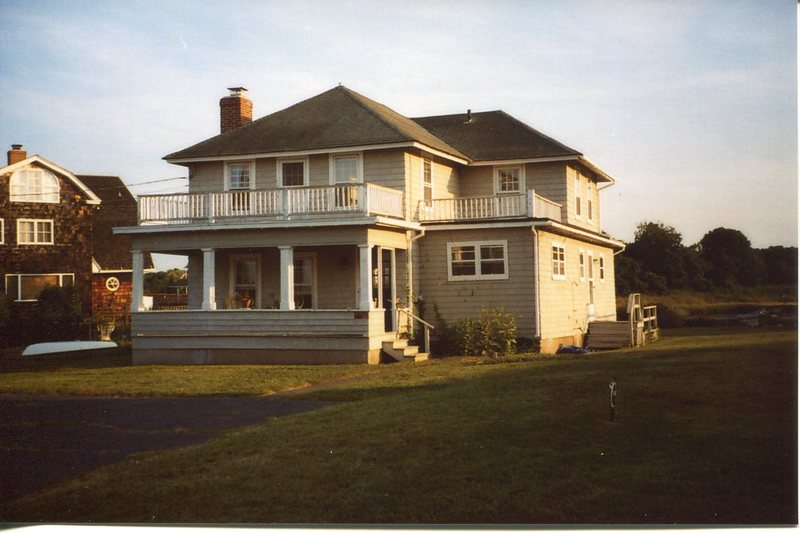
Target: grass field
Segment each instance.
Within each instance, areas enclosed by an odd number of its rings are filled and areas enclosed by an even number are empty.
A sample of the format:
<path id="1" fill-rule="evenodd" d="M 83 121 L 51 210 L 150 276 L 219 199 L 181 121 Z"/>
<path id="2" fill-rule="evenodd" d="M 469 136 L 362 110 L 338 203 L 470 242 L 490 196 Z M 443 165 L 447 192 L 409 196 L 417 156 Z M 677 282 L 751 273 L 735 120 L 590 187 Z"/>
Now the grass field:
<path id="1" fill-rule="evenodd" d="M 506 359 L 449 358 L 426 363 L 377 367 L 359 379 L 299 397 L 342 401 L 338 405 L 237 430 L 198 446 L 139 455 L 19 500 L 0 511 L 0 520 L 42 521 L 288 523 L 529 524 L 797 524 L 797 336 L 795 331 L 695 329 L 674 332 L 655 344 L 642 349 L 569 357 L 516 356 Z M 620 385 L 616 421 L 609 421 L 607 391 L 612 375 Z M 37 370 L 40 391 L 66 370 Z M 126 366 L 105 369 L 125 373 Z"/>

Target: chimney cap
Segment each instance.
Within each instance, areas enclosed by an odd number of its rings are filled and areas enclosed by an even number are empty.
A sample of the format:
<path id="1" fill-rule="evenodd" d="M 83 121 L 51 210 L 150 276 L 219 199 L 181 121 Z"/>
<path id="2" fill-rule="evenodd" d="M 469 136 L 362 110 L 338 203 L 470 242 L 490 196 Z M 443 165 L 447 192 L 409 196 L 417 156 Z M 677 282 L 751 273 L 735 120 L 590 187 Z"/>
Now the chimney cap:
<path id="1" fill-rule="evenodd" d="M 23 145 L 21 144 L 12 144 L 11 146 L 12 150 L 21 150 L 23 147 Z"/>
<path id="2" fill-rule="evenodd" d="M 242 87 L 229 87 L 228 89 L 230 92 L 230 96 L 244 96 L 244 94 L 248 91 L 246 88 Z"/>

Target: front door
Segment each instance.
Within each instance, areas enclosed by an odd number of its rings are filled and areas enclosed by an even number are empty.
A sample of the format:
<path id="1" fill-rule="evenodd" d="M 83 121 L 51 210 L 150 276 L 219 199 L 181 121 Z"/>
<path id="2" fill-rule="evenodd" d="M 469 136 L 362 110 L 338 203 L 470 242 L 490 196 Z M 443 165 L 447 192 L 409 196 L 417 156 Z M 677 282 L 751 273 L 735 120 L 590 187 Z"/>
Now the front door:
<path id="1" fill-rule="evenodd" d="M 233 274 L 231 278 L 231 301 L 226 305 L 235 308 L 255 308 L 260 307 L 260 271 L 259 260 L 257 256 L 232 256 L 232 268 Z"/>
<path id="2" fill-rule="evenodd" d="M 317 308 L 316 293 L 316 257 L 314 253 L 307 253 L 299 252 L 294 254 L 294 289 L 295 309 L 313 309 Z"/>

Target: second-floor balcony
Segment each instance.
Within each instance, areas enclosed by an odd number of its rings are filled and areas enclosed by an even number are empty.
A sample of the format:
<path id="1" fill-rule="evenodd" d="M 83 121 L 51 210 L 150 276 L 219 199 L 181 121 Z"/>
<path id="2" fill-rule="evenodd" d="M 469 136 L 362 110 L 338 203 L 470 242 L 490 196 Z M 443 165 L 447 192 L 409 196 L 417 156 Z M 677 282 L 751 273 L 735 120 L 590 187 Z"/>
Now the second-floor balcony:
<path id="1" fill-rule="evenodd" d="M 438 199 L 420 201 L 418 211 L 418 217 L 421 222 L 435 222 L 481 220 L 512 218 L 544 218 L 557 221 L 562 221 L 562 205 L 535 194 L 534 190 L 528 190 L 527 193 L 485 196 Z"/>
<path id="2" fill-rule="evenodd" d="M 220 220 L 247 217 L 286 219 L 296 216 L 346 214 L 376 215 L 404 219 L 404 196 L 402 191 L 373 184 L 347 184 L 323 187 L 306 187 L 271 189 L 243 190 L 201 193 L 154 195 L 139 196 L 138 201 L 139 224 L 187 224 L 212 223 Z"/>
<path id="3" fill-rule="evenodd" d="M 164 224 L 210 224 L 227 221 L 235 222 L 254 219 L 269 220 L 307 219 L 334 220 L 340 216 L 379 216 L 402 220 L 406 218 L 404 193 L 399 190 L 368 183 L 313 187 L 280 188 L 180 194 L 144 195 L 138 198 L 139 225 Z M 470 197 L 460 197 L 420 201 L 411 218 L 422 223 L 499 220 L 513 218 L 544 218 L 557 221 L 562 221 L 562 205 L 537 195 L 532 189 L 525 193 Z"/>

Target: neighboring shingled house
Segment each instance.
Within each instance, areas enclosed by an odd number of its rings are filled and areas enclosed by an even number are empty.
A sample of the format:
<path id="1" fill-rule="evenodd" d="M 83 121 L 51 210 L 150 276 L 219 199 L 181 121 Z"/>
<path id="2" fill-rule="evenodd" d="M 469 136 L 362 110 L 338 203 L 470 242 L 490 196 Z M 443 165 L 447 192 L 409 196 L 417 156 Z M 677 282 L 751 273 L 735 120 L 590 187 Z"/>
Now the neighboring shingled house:
<path id="1" fill-rule="evenodd" d="M 136 202 L 119 177 L 77 175 L 37 155 L 29 156 L 21 145 L 14 145 L 8 153 L 8 164 L 0 169 L 0 281 L 3 291 L 20 305 L 34 304 L 45 286 L 74 284 L 84 290 L 84 308 L 87 319 L 93 314 L 103 313 L 125 322 L 130 316 L 132 263 L 129 237 L 112 235 L 112 227 L 136 224 Z M 152 269 L 152 261 L 149 254 L 144 258 L 143 269 Z M 88 336 L 88 327 L 86 332 L 76 332 L 76 336 Z"/>
<path id="2" fill-rule="evenodd" d="M 378 362 L 382 351 L 395 358 L 420 357 L 398 338 L 411 324 L 422 339 L 437 310 L 450 325 L 460 318 L 478 316 L 481 307 L 503 307 L 517 316 L 517 333 L 545 351 L 554 351 L 560 343 L 581 344 L 590 321 L 615 318 L 613 255 L 624 245 L 603 232 L 600 222 L 600 190 L 615 180 L 581 154 L 500 111 L 408 118 L 341 85 L 287 108 L 252 121 L 252 104 L 240 86 L 220 101 L 221 134 L 164 157 L 168 162 L 189 168 L 189 194 L 139 196 L 139 226 L 114 230 L 132 238 L 134 262 L 132 336 L 135 363 L 234 362 Z M 189 269 L 188 309 L 180 311 L 144 311 L 142 257 L 147 250 L 188 255 Z"/>

